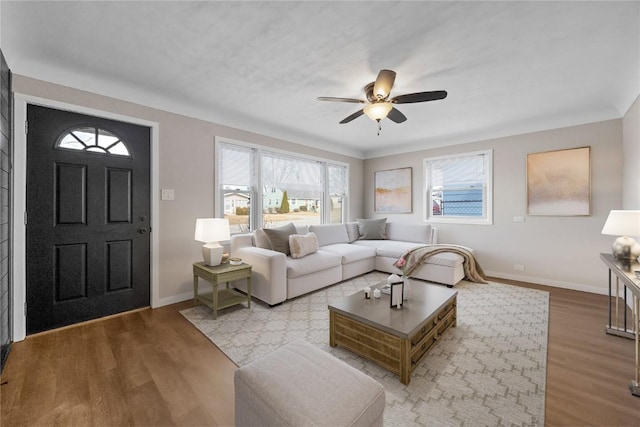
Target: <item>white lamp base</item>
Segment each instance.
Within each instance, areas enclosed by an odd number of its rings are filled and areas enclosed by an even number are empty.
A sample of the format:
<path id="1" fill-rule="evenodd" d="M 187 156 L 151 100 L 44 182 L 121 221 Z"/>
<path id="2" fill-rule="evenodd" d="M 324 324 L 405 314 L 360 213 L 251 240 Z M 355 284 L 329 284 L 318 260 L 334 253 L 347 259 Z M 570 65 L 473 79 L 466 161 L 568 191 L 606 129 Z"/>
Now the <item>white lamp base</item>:
<path id="1" fill-rule="evenodd" d="M 634 260 L 640 256 L 640 245 L 632 238 L 623 236 L 616 239 L 612 246 L 612 253 L 615 258 L 625 260 Z"/>
<path id="2" fill-rule="evenodd" d="M 202 246 L 202 251 L 204 263 L 209 266 L 215 266 L 220 265 L 223 255 L 223 247 L 217 242 L 206 243 L 206 244 Z"/>

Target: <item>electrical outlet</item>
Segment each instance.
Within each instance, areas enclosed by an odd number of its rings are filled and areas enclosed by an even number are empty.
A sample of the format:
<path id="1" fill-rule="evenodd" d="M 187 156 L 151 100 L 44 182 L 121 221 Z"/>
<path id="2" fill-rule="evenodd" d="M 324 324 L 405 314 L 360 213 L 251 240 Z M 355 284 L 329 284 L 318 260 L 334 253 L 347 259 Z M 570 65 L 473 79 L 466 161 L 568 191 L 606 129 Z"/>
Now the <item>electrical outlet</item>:
<path id="1" fill-rule="evenodd" d="M 521 271 L 525 271 L 525 265 L 519 264 L 514 264 L 513 267 L 514 270 Z"/>
<path id="2" fill-rule="evenodd" d="M 168 200 L 170 201 L 175 200 L 175 191 L 172 189 L 162 189 L 161 194 L 161 200 Z"/>

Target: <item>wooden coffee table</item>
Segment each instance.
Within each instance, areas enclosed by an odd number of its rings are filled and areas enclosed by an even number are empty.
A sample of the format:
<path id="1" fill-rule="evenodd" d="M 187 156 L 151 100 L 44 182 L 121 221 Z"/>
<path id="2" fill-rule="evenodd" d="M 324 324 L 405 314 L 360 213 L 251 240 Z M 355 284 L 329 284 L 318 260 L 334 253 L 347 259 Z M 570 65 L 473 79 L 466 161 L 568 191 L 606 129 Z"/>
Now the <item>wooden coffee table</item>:
<path id="1" fill-rule="evenodd" d="M 334 347 L 339 345 L 363 357 L 400 376 L 400 381 L 404 384 L 409 384 L 411 372 L 443 333 L 449 328 L 456 325 L 457 291 L 444 286 L 412 281 L 410 296 L 401 309 L 390 308 L 389 295 L 384 294 L 379 298 L 366 299 L 362 291 L 346 297 L 328 305 L 330 312 L 330 346 Z M 387 282 L 382 282 L 372 287 L 374 289 L 382 287 Z"/>

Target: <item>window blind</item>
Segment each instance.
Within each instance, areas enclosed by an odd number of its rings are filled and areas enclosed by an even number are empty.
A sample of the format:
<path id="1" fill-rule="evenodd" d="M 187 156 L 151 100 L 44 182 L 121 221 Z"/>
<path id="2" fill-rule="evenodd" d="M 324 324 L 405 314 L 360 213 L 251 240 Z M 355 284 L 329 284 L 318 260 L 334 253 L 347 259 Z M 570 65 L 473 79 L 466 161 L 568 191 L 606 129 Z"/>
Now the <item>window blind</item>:
<path id="1" fill-rule="evenodd" d="M 225 144 L 221 146 L 221 162 L 217 163 L 222 166 L 222 181 L 223 189 L 230 190 L 236 189 L 241 190 L 248 190 L 252 184 L 252 161 L 253 149 L 240 146 L 233 146 Z"/>
<path id="2" fill-rule="evenodd" d="M 328 165 L 327 169 L 328 171 L 328 180 L 329 194 L 333 196 L 342 196 L 346 194 L 346 167 L 342 166 L 334 165 Z"/>
<path id="3" fill-rule="evenodd" d="M 436 189 L 442 189 L 446 190 L 450 189 L 476 187 L 481 188 L 485 180 L 485 154 L 479 154 L 471 156 L 450 158 L 435 159 L 429 161 L 429 167 L 431 188 Z"/>
<path id="4" fill-rule="evenodd" d="M 321 162 L 299 158 L 290 157 L 279 154 L 266 152 L 261 155 L 262 163 L 262 172 L 263 184 L 266 189 L 275 188 L 289 191 L 289 197 L 294 196 L 293 192 L 301 198 L 304 194 L 299 193 L 313 193 L 315 194 L 323 192 L 323 166 Z"/>

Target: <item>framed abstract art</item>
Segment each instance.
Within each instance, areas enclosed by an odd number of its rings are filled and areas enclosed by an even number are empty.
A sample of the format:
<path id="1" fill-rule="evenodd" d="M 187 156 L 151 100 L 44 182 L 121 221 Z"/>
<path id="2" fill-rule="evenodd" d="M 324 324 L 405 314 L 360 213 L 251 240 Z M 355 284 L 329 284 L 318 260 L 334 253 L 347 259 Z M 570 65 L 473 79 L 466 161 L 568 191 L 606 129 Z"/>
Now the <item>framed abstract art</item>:
<path id="1" fill-rule="evenodd" d="M 590 147 L 576 148 L 528 154 L 526 167 L 527 185 L 527 215 L 572 216 L 590 216 Z"/>
<path id="2" fill-rule="evenodd" d="M 374 174 L 374 189 L 375 187 L 374 209 L 376 213 L 412 213 L 412 167 L 377 171 Z"/>

